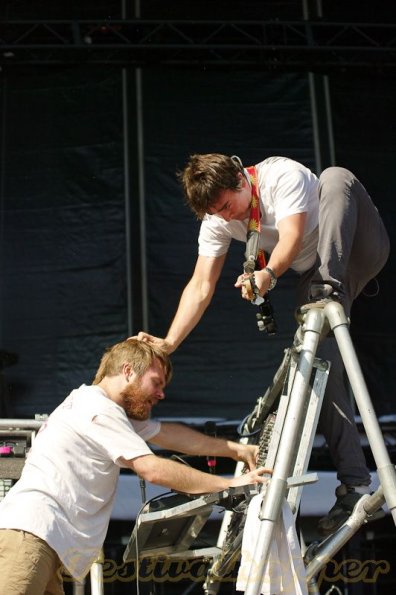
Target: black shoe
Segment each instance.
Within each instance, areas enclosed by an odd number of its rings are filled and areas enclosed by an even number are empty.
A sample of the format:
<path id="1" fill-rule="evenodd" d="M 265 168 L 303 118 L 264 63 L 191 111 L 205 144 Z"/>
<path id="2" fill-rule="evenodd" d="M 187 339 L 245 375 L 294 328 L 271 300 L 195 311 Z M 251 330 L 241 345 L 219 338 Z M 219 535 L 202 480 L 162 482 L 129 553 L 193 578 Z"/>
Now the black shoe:
<path id="1" fill-rule="evenodd" d="M 331 509 L 328 514 L 320 519 L 318 523 L 318 533 L 323 537 L 329 536 L 342 526 L 352 513 L 357 503 L 365 494 L 356 492 L 354 488 L 341 484 L 336 490 L 337 499 L 335 504 Z M 385 515 L 384 510 L 380 509 L 368 518 L 371 521 L 381 518 Z"/>
<path id="2" fill-rule="evenodd" d="M 321 518 L 318 523 L 318 531 L 321 536 L 325 537 L 333 533 L 344 524 L 344 522 L 348 519 L 357 503 L 363 495 L 354 491 L 350 491 L 343 495 L 338 496 L 336 502 L 327 515 Z"/>

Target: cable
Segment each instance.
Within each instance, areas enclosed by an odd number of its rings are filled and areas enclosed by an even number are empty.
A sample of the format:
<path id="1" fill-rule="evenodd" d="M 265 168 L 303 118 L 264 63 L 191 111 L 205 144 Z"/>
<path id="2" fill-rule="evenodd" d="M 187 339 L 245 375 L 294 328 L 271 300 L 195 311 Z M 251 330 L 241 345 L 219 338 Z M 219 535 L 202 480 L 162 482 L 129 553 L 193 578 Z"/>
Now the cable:
<path id="1" fill-rule="evenodd" d="M 241 437 L 239 438 L 244 438 L 251 437 L 257 434 L 261 431 L 261 427 L 260 427 L 256 430 L 249 432 L 244 433 L 243 431 L 243 427 L 246 422 L 251 415 L 250 413 L 242 420 L 237 429 L 237 434 Z"/>
<path id="2" fill-rule="evenodd" d="M 187 466 L 191 467 L 191 465 L 181 456 L 176 454 L 172 454 L 170 458 L 172 460 L 174 460 L 178 462 Z"/>
<path id="3" fill-rule="evenodd" d="M 328 595 L 334 591 L 338 593 L 338 595 L 343 595 L 342 592 L 337 586 L 333 585 L 332 585 L 330 589 L 324 594 L 327 595 Z"/>

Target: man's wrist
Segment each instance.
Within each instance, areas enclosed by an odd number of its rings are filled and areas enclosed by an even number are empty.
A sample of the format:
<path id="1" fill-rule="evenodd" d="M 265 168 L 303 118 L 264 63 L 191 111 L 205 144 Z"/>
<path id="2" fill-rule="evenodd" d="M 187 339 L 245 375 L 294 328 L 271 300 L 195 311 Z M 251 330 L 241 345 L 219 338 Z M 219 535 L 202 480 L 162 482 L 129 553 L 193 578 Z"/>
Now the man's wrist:
<path id="1" fill-rule="evenodd" d="M 264 271 L 266 271 L 270 277 L 270 283 L 268 288 L 267 291 L 270 291 L 275 288 L 275 287 L 277 283 L 277 278 L 274 272 L 271 267 L 267 266 L 264 269 Z"/>

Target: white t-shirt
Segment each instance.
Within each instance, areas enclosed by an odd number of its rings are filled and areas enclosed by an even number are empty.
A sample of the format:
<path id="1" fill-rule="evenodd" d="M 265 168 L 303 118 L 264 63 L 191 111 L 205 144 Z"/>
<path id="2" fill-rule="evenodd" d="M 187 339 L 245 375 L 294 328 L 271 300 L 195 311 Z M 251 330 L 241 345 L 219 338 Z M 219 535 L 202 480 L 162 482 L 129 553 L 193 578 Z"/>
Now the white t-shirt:
<path id="1" fill-rule="evenodd" d="M 319 200 L 318 190 L 319 180 L 310 170 L 298 162 L 282 157 L 271 157 L 256 165 L 257 176 L 260 195 L 261 229 L 259 247 L 270 254 L 279 240 L 278 227 L 279 221 L 291 215 L 303 212 L 307 213 L 302 249 L 290 267 L 300 273 L 306 271 L 315 264 L 318 235 L 318 222 Z M 218 216 L 206 214 L 202 222 L 199 237 L 199 254 L 205 256 L 221 256 L 227 252 L 232 238 L 246 243 L 248 220 L 227 222 Z"/>
<path id="2" fill-rule="evenodd" d="M 127 418 L 124 409 L 108 398 L 99 386 L 82 386 L 73 392 L 58 406 L 37 434 L 28 456 L 20 479 L 12 488 L 0 504 L 0 528 L 18 529 L 30 532 L 43 539 L 54 549 L 69 572 L 77 579 L 84 577 L 99 553 L 104 541 L 109 521 L 121 464 L 120 457 L 127 460 L 153 453 L 145 442 L 159 433 L 160 423 L 155 421 L 138 422 Z"/>

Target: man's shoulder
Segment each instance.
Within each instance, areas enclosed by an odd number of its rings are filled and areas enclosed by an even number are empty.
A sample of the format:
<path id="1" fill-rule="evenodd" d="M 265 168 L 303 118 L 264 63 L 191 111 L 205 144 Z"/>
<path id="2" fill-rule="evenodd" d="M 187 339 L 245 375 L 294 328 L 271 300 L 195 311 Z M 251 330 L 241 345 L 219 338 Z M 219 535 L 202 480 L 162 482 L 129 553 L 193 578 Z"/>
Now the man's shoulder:
<path id="1" fill-rule="evenodd" d="M 305 165 L 290 158 L 284 157 L 271 157 L 256 165 L 257 169 L 260 188 L 276 188 L 281 184 L 293 187 L 316 188 L 318 181 L 317 176 Z"/>
<path id="2" fill-rule="evenodd" d="M 103 414 L 114 415 L 120 414 L 126 416 L 121 407 L 108 398 L 102 389 L 95 385 L 87 385 L 83 384 L 78 388 L 72 391 L 66 399 L 57 408 L 52 415 L 52 417 L 63 416 L 69 413 L 74 417 L 85 419 L 87 416 L 91 418 L 97 415 Z"/>
<path id="3" fill-rule="evenodd" d="M 312 172 L 307 166 L 300 162 L 288 157 L 280 156 L 271 156 L 260 162 L 255 166 L 258 171 L 264 170 L 268 172 L 301 171 Z"/>

